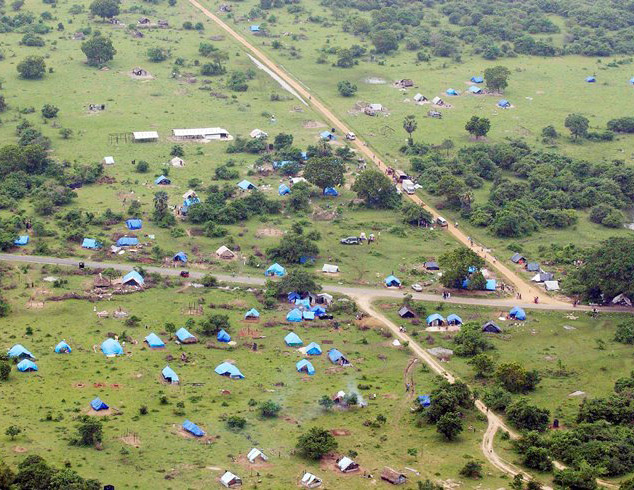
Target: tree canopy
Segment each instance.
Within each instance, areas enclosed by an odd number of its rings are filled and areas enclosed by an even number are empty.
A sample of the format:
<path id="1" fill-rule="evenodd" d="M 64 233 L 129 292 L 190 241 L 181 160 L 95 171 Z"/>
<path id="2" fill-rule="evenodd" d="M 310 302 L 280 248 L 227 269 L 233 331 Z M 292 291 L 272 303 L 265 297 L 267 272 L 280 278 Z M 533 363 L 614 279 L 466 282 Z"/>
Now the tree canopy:
<path id="1" fill-rule="evenodd" d="M 318 157 L 309 159 L 304 168 L 304 177 L 311 183 L 322 189 L 329 187 L 341 186 L 344 182 L 344 165 L 341 159 L 329 157 Z"/>
<path id="2" fill-rule="evenodd" d="M 377 170 L 368 169 L 361 172 L 352 186 L 352 190 L 357 193 L 358 197 L 364 200 L 366 206 L 372 208 L 392 209 L 399 207 L 401 198 L 395 187 L 388 177 L 381 172 Z"/>
<path id="3" fill-rule="evenodd" d="M 117 52 L 109 39 L 99 35 L 92 38 L 82 43 L 81 48 L 82 52 L 86 55 L 87 63 L 91 66 L 99 67 L 103 65 L 114 58 L 114 56 Z"/>

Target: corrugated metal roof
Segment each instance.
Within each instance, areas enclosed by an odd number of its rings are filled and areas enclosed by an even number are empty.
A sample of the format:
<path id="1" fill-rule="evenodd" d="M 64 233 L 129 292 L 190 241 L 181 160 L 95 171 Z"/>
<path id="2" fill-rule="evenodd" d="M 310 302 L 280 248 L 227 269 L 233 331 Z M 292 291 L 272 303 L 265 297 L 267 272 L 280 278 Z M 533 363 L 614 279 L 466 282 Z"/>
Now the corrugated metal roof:
<path id="1" fill-rule="evenodd" d="M 224 134 L 229 134 L 227 130 L 222 128 L 216 127 L 210 128 L 201 128 L 179 129 L 173 129 L 173 135 L 176 137 L 190 137 L 211 135 Z"/>
<path id="2" fill-rule="evenodd" d="M 133 136 L 135 140 L 156 139 L 159 137 L 158 132 L 154 131 L 139 131 L 137 132 L 133 132 Z"/>

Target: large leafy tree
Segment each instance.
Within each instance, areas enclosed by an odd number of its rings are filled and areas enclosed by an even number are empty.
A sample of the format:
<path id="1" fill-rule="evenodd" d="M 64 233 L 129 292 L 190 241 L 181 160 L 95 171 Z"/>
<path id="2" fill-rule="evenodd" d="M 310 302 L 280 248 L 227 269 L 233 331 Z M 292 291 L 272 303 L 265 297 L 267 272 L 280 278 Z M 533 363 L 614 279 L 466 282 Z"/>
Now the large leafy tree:
<path id="1" fill-rule="evenodd" d="M 318 284 L 314 275 L 306 270 L 300 269 L 296 269 L 289 272 L 279 283 L 279 288 L 281 292 L 285 292 L 294 291 L 300 293 L 315 293 L 321 291 L 322 287 Z"/>
<path id="2" fill-rule="evenodd" d="M 116 17 L 120 12 L 119 4 L 119 0 L 94 0 L 90 6 L 90 10 L 93 15 L 100 17 L 103 19 Z"/>
<path id="3" fill-rule="evenodd" d="M 403 129 L 407 132 L 408 136 L 408 145 L 413 145 L 413 141 L 412 134 L 417 128 L 417 123 L 416 119 L 414 115 L 409 115 L 404 118 L 403 123 Z"/>
<path id="4" fill-rule="evenodd" d="M 467 131 L 477 139 L 486 136 L 490 129 L 491 124 L 489 119 L 483 117 L 474 116 L 466 123 L 465 127 L 466 131 Z"/>
<path id="5" fill-rule="evenodd" d="M 459 247 L 445 253 L 439 257 L 439 263 L 443 269 L 443 274 L 441 278 L 441 282 L 445 287 L 456 288 L 461 288 L 464 280 L 470 276 L 470 268 L 475 268 L 475 272 L 471 272 L 471 276 L 482 275 L 480 270 L 485 264 L 484 260 L 471 249 L 464 247 Z"/>
<path id="6" fill-rule="evenodd" d="M 344 183 L 344 166 L 342 161 L 336 158 L 323 157 L 321 158 L 311 158 L 306 165 L 304 171 L 304 177 L 311 183 L 322 189 L 329 187 L 335 187 Z"/>
<path id="7" fill-rule="evenodd" d="M 569 129 L 574 140 L 576 140 L 579 138 L 584 138 L 587 136 L 589 125 L 589 120 L 585 116 L 578 114 L 571 114 L 566 117 L 564 125 L 568 129 Z"/>
<path id="8" fill-rule="evenodd" d="M 410 224 L 416 226 L 420 226 L 424 225 L 431 224 L 433 220 L 432 214 L 420 206 L 410 201 L 408 201 L 403 204 L 401 211 L 402 213 L 402 219 L 404 223 Z"/>
<path id="9" fill-rule="evenodd" d="M 81 48 L 82 52 L 87 56 L 87 63 L 91 66 L 101 66 L 112 59 L 117 52 L 109 39 L 99 35 L 92 38 L 82 43 Z"/>
<path id="10" fill-rule="evenodd" d="M 28 79 L 33 80 L 36 79 L 40 79 L 45 75 L 46 65 L 43 57 L 39 56 L 29 56 L 19 63 L 16 68 L 22 79 Z"/>
<path id="11" fill-rule="evenodd" d="M 485 83 L 488 89 L 497 92 L 502 92 L 508 85 L 508 80 L 510 76 L 510 70 L 504 66 L 499 65 L 494 67 L 488 68 L 484 71 L 484 75 Z"/>
<path id="12" fill-rule="evenodd" d="M 301 435 L 298 439 L 297 448 L 303 456 L 309 459 L 319 460 L 325 455 L 333 451 L 338 447 L 338 443 L 330 432 L 322 428 L 313 427 L 306 433 Z"/>
<path id="13" fill-rule="evenodd" d="M 358 197 L 364 200 L 367 207 L 374 208 L 390 209 L 397 208 L 400 204 L 400 196 L 390 179 L 381 172 L 376 170 L 369 169 L 362 172 L 357 178 L 351 189 L 357 193 Z"/>

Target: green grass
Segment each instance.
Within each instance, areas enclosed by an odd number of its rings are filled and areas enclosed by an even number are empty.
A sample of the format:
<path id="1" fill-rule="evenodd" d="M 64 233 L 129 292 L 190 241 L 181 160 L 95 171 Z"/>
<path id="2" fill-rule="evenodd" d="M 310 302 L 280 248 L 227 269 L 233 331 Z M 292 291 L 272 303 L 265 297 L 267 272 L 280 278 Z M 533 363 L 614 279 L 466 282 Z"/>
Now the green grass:
<path id="1" fill-rule="evenodd" d="M 345 314 L 337 316 L 341 326 L 337 331 L 319 322 L 292 326 L 305 342 L 320 341 L 325 354 L 313 360 L 317 373 L 311 379 L 296 373 L 294 364 L 301 356 L 282 342 L 289 328 L 282 323 L 289 305 L 282 304 L 274 311 L 265 311 L 255 296 L 243 291 L 179 290 L 178 282 L 95 304 L 80 300 L 46 302 L 42 309 L 27 309 L 25 304 L 35 291 L 24 286 L 33 281 L 38 288 L 51 286 L 40 279 L 52 273 L 69 281 L 65 289 L 51 289 L 51 295 L 83 290 L 91 279 L 50 268 L 42 270 L 33 268 L 23 273 L 15 269 L 5 274 L 5 290 L 13 309 L 11 316 L 0 320 L 3 349 L 20 342 L 37 356 L 38 373 L 12 373 L 10 380 L 2 385 L 3 408 L 0 419 L 2 429 L 15 423 L 25 430 L 15 441 L 0 435 L 0 453 L 5 461 L 14 465 L 27 454 L 39 454 L 58 466 L 69 460 L 78 473 L 124 488 L 209 488 L 225 468 L 239 474 L 248 486 L 257 484 L 259 488 L 290 488 L 305 469 L 321 476 L 329 487 L 366 488 L 369 481 L 358 475 L 343 477 L 293 454 L 297 437 L 311 426 L 350 430 L 351 436 L 338 437 L 340 454 L 357 451 L 359 464 L 376 478 L 384 465 L 415 468 L 423 478 L 456 480 L 466 458 L 482 459 L 479 444 L 486 424 L 473 413 L 464 422 L 475 430 L 465 431 L 455 443 L 445 443 L 432 426 L 417 427 L 409 408 L 415 403 L 404 391 L 404 372 L 411 354 L 388 346 L 390 341 L 376 330 L 360 331 Z M 162 325 L 169 320 L 181 326 L 187 318 L 183 310 L 201 297 L 207 305 L 233 305 L 233 309 L 205 307 L 205 313 L 228 313 L 237 345 L 229 350 L 218 349 L 215 340 L 202 337 L 198 345 L 179 346 L 170 341 L 164 350 L 151 351 L 143 345 L 143 337 L 153 330 L 167 341 Z M 104 421 L 104 450 L 68 446 L 75 429 L 74 418 L 84 412 L 95 395 L 124 413 Z M 377 394 L 365 409 L 324 413 L 316 402 L 322 395 L 355 388 L 361 383 L 371 386 L 362 395 Z M 124 329 L 137 343 L 127 343 L 125 356 L 109 360 L 91 348 L 104 340 L 107 332 L 121 333 Z M 257 354 L 236 333 L 247 325 L 241 318 L 248 307 L 257 307 L 263 315 L 259 323 L 248 325 L 260 331 Z M 176 435 L 176 430 L 186 417 L 201 426 L 216 440 L 208 446 Z M 93 309 L 113 311 L 119 307 L 141 318 L 140 327 L 127 328 L 116 318 L 98 319 Z M 355 366 L 328 373 L 327 340 L 350 358 Z M 262 421 L 248 400 L 260 402 L 273 399 L 284 407 L 278 419 Z M 236 382 L 214 374 L 214 366 L 227 359 L 233 359 L 247 378 Z M 466 488 L 496 488 L 505 484 L 498 473 L 486 464 L 483 480 L 463 482 Z M 255 445 L 272 458 L 267 467 L 252 469 L 239 459 Z M 413 371 L 417 391 L 429 392 L 438 380 L 420 366 Z M 181 378 L 179 387 L 160 383 L 160 370 L 167 364 L 166 355 L 176 358 L 169 363 Z M 223 420 L 232 413 L 247 418 L 247 427 L 239 433 L 228 430 Z M 74 348 L 71 355 L 54 355 L 53 346 L 63 338 Z M 373 420 L 382 413 L 388 421 L 381 429 L 363 426 L 365 420 Z M 133 432 L 141 439 L 139 449 L 125 444 L 119 438 Z M 407 455 L 408 447 L 418 449 L 417 459 Z M 141 404 L 149 407 L 149 415 L 138 415 Z M 170 405 L 159 404 L 160 395 L 167 395 Z M 176 413 L 178 401 L 185 403 L 182 412 Z M 187 364 L 180 361 L 181 352 L 189 357 Z M 33 329 L 33 335 L 25 335 L 27 326 Z M 25 453 L 14 452 L 16 447 L 26 449 Z M 273 322 L 274 327 L 264 327 L 264 322 Z M 408 471 L 413 482 L 418 478 Z"/>

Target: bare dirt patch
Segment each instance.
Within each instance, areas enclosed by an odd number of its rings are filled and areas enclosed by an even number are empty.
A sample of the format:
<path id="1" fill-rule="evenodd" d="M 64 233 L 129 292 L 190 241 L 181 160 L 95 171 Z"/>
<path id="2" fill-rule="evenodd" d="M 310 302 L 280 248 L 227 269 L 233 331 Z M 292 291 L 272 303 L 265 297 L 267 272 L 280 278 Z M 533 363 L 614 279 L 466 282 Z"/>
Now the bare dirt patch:
<path id="1" fill-rule="evenodd" d="M 91 416 L 101 417 L 110 416 L 114 416 L 121 415 L 121 412 L 119 410 L 111 408 L 104 410 L 95 411 L 94 409 L 90 408 L 91 409 L 87 410 L 86 415 Z"/>
<path id="2" fill-rule="evenodd" d="M 216 438 L 212 436 L 206 435 L 201 437 L 197 437 L 190 433 L 186 431 L 181 427 L 176 430 L 176 434 L 186 439 L 196 440 L 204 444 L 209 444 L 213 443 Z M 202 426 L 201 429 L 206 430 Z"/>
<path id="3" fill-rule="evenodd" d="M 83 383 L 79 382 L 74 384 L 73 383 L 73 387 L 79 389 L 84 388 L 86 385 Z"/>
<path id="4" fill-rule="evenodd" d="M 324 123 L 319 121 L 304 121 L 302 125 L 304 129 L 314 129 L 327 127 L 328 126 Z"/>
<path id="5" fill-rule="evenodd" d="M 269 468 L 274 465 L 269 461 L 264 461 L 260 458 L 256 458 L 254 462 L 252 463 L 247 459 L 246 455 L 241 455 L 237 458 L 236 462 L 240 465 L 248 468 L 259 469 Z"/>
<path id="6" fill-rule="evenodd" d="M 27 452 L 27 448 L 22 447 L 18 446 L 15 446 L 13 449 L 14 452 L 19 453 L 23 453 Z"/>
<path id="7" fill-rule="evenodd" d="M 331 429 L 330 432 L 333 436 L 347 436 L 351 435 L 351 432 L 349 430 L 345 429 Z"/>
<path id="8" fill-rule="evenodd" d="M 379 77 L 368 77 L 363 80 L 364 83 L 374 85 L 383 84 L 387 83 L 385 82 L 387 81 Z"/>
<path id="9" fill-rule="evenodd" d="M 256 238 L 269 237 L 279 237 L 284 235 L 284 231 L 276 228 L 261 228 L 256 231 L 255 236 Z"/>
<path id="10" fill-rule="evenodd" d="M 141 440 L 140 439 L 136 433 L 130 433 L 121 437 L 120 440 L 125 444 L 132 446 L 136 448 L 139 448 L 141 444 Z"/>

